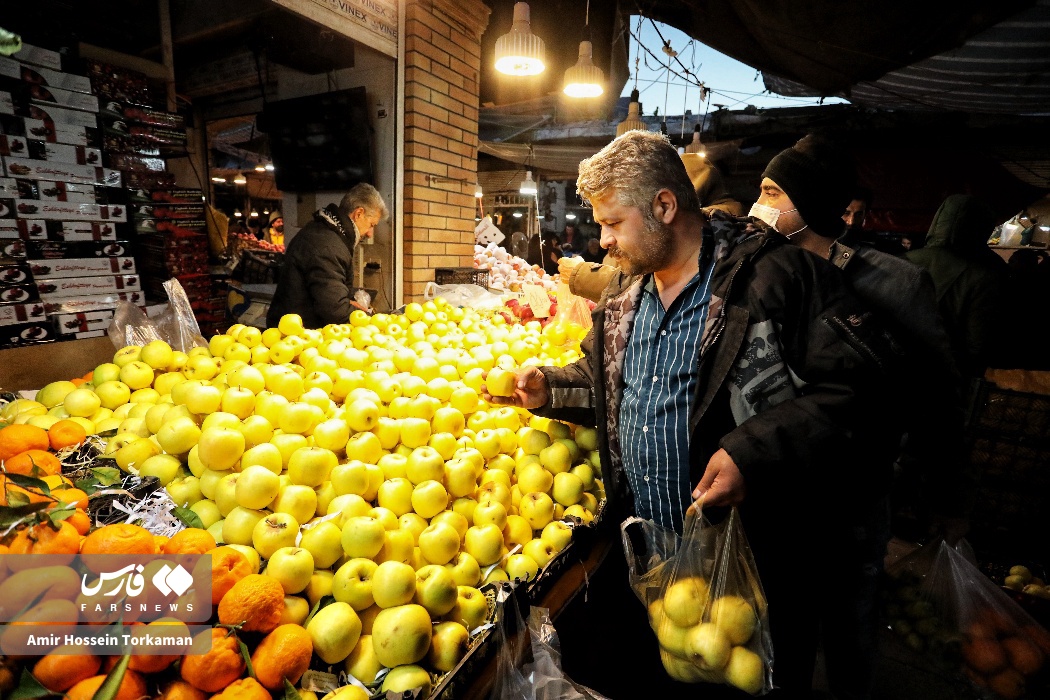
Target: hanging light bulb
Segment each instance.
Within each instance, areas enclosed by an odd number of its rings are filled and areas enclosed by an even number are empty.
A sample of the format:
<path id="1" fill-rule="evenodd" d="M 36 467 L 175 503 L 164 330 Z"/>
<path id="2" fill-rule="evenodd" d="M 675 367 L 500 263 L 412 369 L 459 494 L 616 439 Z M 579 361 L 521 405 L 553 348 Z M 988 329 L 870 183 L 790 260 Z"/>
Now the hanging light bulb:
<path id="1" fill-rule="evenodd" d="M 264 165 L 264 170 L 268 172 L 273 172 L 274 170 L 274 166 L 272 163 L 268 163 Z"/>
<path id="2" fill-rule="evenodd" d="M 250 217 L 255 218 L 257 218 L 259 215 L 258 211 L 254 209 L 252 209 L 250 213 Z"/>
<path id="3" fill-rule="evenodd" d="M 234 212 L 234 217 L 238 218 L 242 217 L 242 213 L 238 207 Z"/>
<path id="4" fill-rule="evenodd" d="M 247 182 L 247 180 L 243 173 L 238 173 L 233 180 L 234 185 L 245 185 Z"/>
<path id="5" fill-rule="evenodd" d="M 519 189 L 519 193 L 525 195 L 536 195 L 538 190 L 536 183 L 533 179 L 532 172 L 533 171 L 529 170 L 525 179 L 521 183 Z"/>
<path id="6" fill-rule="evenodd" d="M 270 212 L 268 208 L 264 208 L 263 212 L 263 215 L 268 215 Z"/>
<path id="7" fill-rule="evenodd" d="M 513 211 L 513 217 L 516 218 L 522 218 L 523 214 L 523 213 L 519 211 L 515 211 L 514 213 Z"/>
<path id="8" fill-rule="evenodd" d="M 631 100 L 629 106 L 628 115 L 617 127 L 617 137 L 631 130 L 647 130 L 646 124 L 641 120 L 640 115 L 641 106 L 639 99 L 640 95 L 638 89 L 633 89 L 631 95 Z"/>
<path id="9" fill-rule="evenodd" d="M 566 219 L 570 221 L 572 221 L 576 220 L 577 216 L 575 213 L 566 213 Z"/>
<path id="10" fill-rule="evenodd" d="M 578 63 L 566 70 L 563 91 L 567 96 L 577 98 L 591 98 L 600 96 L 603 92 L 604 72 L 593 64 L 592 55 L 592 45 L 590 41 L 581 41 L 579 48 L 579 54 Z"/>
<path id="11" fill-rule="evenodd" d="M 475 186 L 475 190 L 474 194 L 475 198 L 481 199 L 484 196 L 482 188 L 479 183 L 476 182 Z"/>
<path id="12" fill-rule="evenodd" d="M 226 183 L 226 179 L 224 177 L 218 176 L 212 176 L 211 181 L 218 184 L 222 184 Z"/>
<path id="13" fill-rule="evenodd" d="M 706 157 L 706 149 L 700 138 L 700 134 L 701 128 L 700 124 L 695 124 L 692 140 L 685 148 L 685 153 L 696 153 L 702 157 Z"/>
<path id="14" fill-rule="evenodd" d="M 262 173 L 266 171 L 265 166 L 261 164 L 259 164 L 255 166 L 254 171 Z"/>
<path id="15" fill-rule="evenodd" d="M 577 98 L 591 98 L 600 96 L 603 92 L 604 73 L 594 65 L 593 60 L 592 44 L 589 39 L 580 42 L 577 64 L 566 70 L 564 77 L 564 86 L 563 91 L 567 96 Z M 585 28 L 589 38 L 589 0 L 586 5 Z"/>
<path id="16" fill-rule="evenodd" d="M 497 39 L 495 50 L 495 66 L 498 71 L 507 75 L 524 76 L 538 75 L 545 70 L 545 46 L 543 40 L 531 33 L 530 10 L 527 2 L 517 2 L 514 7 L 514 19 L 511 31 Z"/>

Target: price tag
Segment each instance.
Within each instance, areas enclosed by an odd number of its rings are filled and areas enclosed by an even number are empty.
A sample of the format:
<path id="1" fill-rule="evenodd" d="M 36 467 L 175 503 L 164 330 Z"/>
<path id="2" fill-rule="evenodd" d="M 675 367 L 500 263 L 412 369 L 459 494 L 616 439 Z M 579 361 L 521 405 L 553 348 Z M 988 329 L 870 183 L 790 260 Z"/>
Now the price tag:
<path id="1" fill-rule="evenodd" d="M 536 318 L 548 318 L 550 315 L 550 310 L 551 302 L 546 291 L 542 286 L 530 284 L 523 284 L 524 302 L 529 305 L 532 310 L 533 314 Z"/>
<path id="2" fill-rule="evenodd" d="M 334 674 L 313 670 L 306 670 L 300 680 L 300 687 L 304 690 L 320 693 L 334 692 L 340 686 L 338 676 Z"/>

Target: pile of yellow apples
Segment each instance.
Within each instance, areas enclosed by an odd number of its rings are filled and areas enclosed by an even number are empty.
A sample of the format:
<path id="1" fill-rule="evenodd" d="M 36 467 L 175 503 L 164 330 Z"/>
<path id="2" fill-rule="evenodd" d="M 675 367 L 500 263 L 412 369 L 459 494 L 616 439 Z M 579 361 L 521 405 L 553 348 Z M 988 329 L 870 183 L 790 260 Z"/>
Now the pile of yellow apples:
<path id="1" fill-rule="evenodd" d="M 700 576 L 683 576 L 669 585 L 662 596 L 648 606 L 650 625 L 658 637 L 662 662 L 669 675 L 676 680 L 688 683 L 707 682 L 728 684 L 752 694 L 762 691 L 766 678 L 764 661 L 748 646 L 758 630 L 759 620 L 754 607 L 745 599 L 736 595 L 712 596 L 708 582 Z"/>
<path id="2" fill-rule="evenodd" d="M 35 425 L 72 416 L 96 434 L 115 430 L 104 451 L 125 471 L 158 478 L 176 504 L 191 509 L 217 541 L 237 548 L 265 575 L 278 580 L 286 593 L 284 622 L 305 623 L 322 662 L 340 666 L 366 684 L 384 668 L 401 669 L 386 676 L 395 691 L 426 685 L 430 673 L 450 671 L 466 652 L 470 633 L 490 617 L 489 603 L 477 587 L 494 580 L 531 579 L 571 541 L 571 518 L 591 522 L 604 497 L 595 430 L 534 417 L 525 410 L 489 405 L 480 396 L 487 372 L 529 365 L 562 365 L 579 358 L 583 328 L 565 324 L 508 325 L 501 315 L 453 307 L 440 299 L 408 305 L 402 315 L 352 313 L 348 323 L 304 330 L 300 317 L 290 314 L 268 331 L 239 324 L 184 354 L 162 341 L 122 348 L 83 385 L 54 381 L 20 408 Z M 334 599 L 305 622 L 312 608 L 327 595 Z"/>

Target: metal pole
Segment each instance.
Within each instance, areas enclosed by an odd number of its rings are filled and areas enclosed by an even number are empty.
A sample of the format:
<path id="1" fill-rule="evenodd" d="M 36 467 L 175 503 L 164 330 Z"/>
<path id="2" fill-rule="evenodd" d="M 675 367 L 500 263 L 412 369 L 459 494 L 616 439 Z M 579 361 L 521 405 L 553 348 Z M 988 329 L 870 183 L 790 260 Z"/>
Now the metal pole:
<path id="1" fill-rule="evenodd" d="M 177 106 L 173 60 L 173 48 L 171 30 L 170 0 L 158 0 L 158 11 L 160 23 L 160 33 L 162 53 L 162 62 L 166 69 L 165 79 L 168 111 L 175 111 Z"/>

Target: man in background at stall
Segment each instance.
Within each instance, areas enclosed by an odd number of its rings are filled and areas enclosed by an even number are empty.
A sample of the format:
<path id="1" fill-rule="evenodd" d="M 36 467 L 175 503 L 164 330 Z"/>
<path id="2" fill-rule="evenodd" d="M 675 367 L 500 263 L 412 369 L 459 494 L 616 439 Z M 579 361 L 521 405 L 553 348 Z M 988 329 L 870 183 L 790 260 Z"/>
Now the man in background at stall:
<path id="1" fill-rule="evenodd" d="M 874 459 L 865 426 L 885 408 L 878 400 L 884 367 L 893 365 L 885 334 L 847 290 L 839 273 L 825 262 L 787 243 L 781 227 L 701 211 L 696 192 L 675 149 L 659 134 L 632 130 L 581 164 L 577 190 L 591 204 L 604 246 L 619 266 L 593 315 L 594 327 L 584 342 L 586 357 L 566 367 L 519 368 L 513 397 L 489 400 L 531 408 L 536 414 L 599 427 L 599 448 L 607 496 L 606 521 L 614 525 L 632 513 L 679 532 L 692 499 L 704 497 L 704 507 L 739 506 L 768 600 L 775 659 L 774 683 L 791 694 L 809 692 L 823 597 L 856 555 L 852 517 L 886 489 L 885 463 Z M 640 679 L 636 694 L 626 693 L 621 673 L 602 687 L 600 678 L 573 678 L 615 697 L 637 697 L 658 677 L 656 647 L 641 606 L 631 600 L 623 557 L 614 551 L 592 581 L 582 627 L 602 668 L 628 668 Z M 849 190 L 838 201 L 829 193 L 836 219 L 848 201 Z M 628 638 L 648 640 L 648 647 L 617 648 Z M 567 668 L 573 645 L 565 642 Z"/>
<path id="2" fill-rule="evenodd" d="M 353 258 L 355 249 L 361 241 L 372 237 L 376 225 L 387 217 L 388 210 L 379 192 L 371 184 L 361 183 L 353 187 L 343 198 L 338 206 L 332 204 L 314 213 L 313 219 L 296 234 L 287 248 L 280 270 L 280 277 L 267 317 L 267 327 L 276 327 L 284 314 L 300 314 L 305 328 L 319 328 L 332 323 L 348 323 L 350 312 L 361 307 L 353 298 Z"/>
<path id="3" fill-rule="evenodd" d="M 284 223 L 282 214 L 278 211 L 272 211 L 269 217 L 269 224 L 265 232 L 264 239 L 265 240 L 275 245 L 284 245 Z"/>

